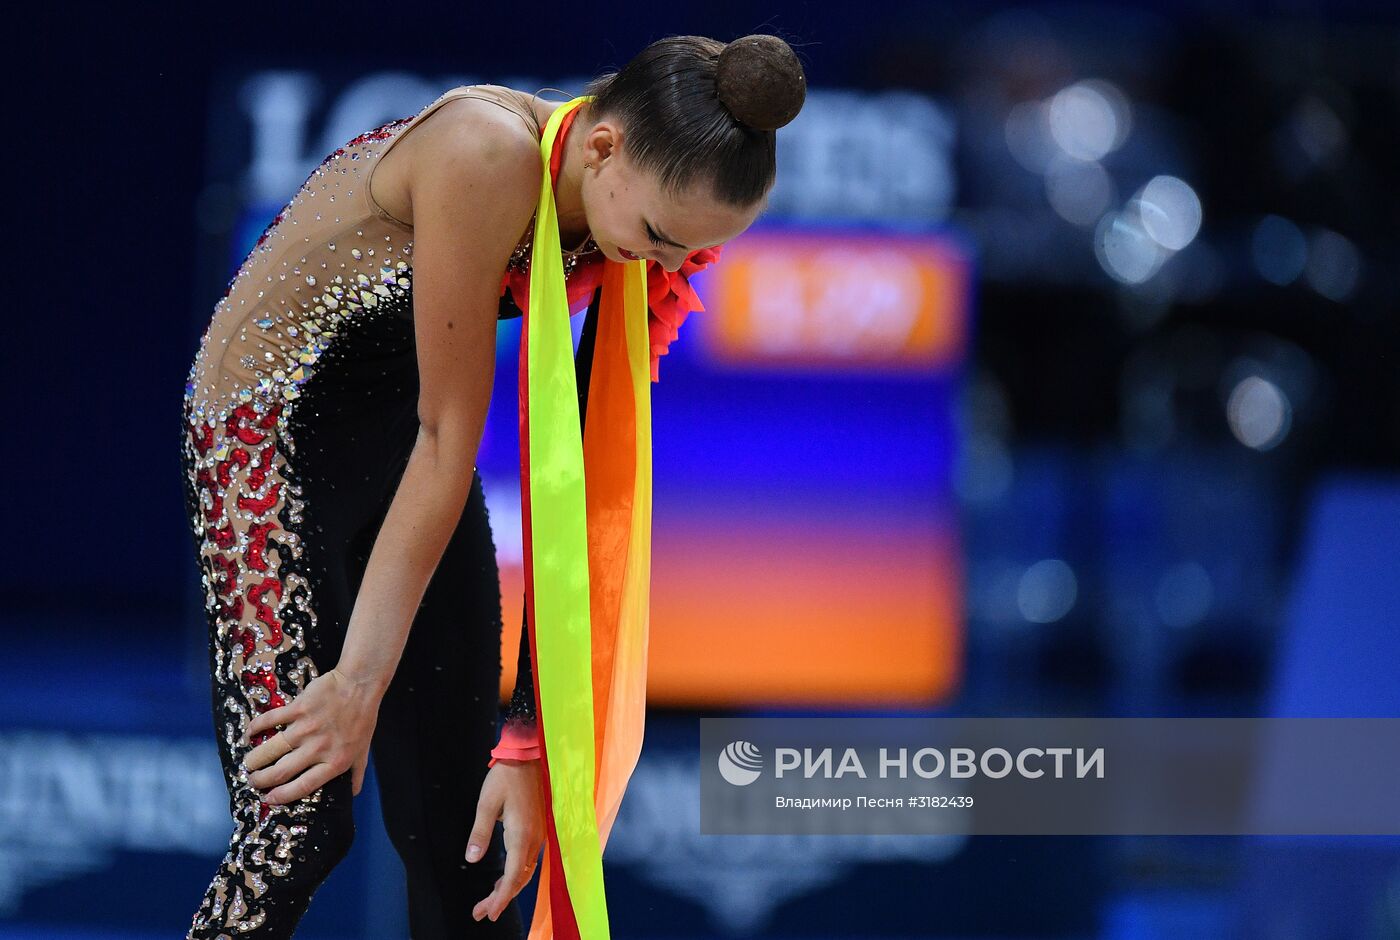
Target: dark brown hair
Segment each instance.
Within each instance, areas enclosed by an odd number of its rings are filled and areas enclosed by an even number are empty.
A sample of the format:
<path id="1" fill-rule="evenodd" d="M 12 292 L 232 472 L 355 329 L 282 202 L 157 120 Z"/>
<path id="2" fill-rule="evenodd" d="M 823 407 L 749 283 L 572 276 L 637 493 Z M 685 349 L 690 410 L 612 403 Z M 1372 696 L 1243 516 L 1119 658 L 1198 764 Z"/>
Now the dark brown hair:
<path id="1" fill-rule="evenodd" d="M 805 100 L 805 75 L 795 52 L 782 37 L 754 33 L 726 44 L 703 36 L 671 36 L 653 42 L 621 69 L 598 76 L 582 92 L 597 97 L 591 104 L 594 120 L 608 116 L 621 123 L 628 157 L 640 168 L 656 175 L 664 192 L 675 194 L 697 184 L 708 183 L 719 201 L 744 208 L 764 198 L 776 178 L 776 129 L 792 121 Z"/>

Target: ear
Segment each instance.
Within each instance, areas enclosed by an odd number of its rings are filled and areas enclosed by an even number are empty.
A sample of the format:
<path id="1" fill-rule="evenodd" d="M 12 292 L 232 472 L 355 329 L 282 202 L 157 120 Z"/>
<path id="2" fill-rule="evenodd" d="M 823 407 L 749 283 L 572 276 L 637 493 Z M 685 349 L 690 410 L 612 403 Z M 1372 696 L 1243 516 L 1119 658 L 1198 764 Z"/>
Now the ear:
<path id="1" fill-rule="evenodd" d="M 595 165 L 599 165 L 608 157 L 614 154 L 621 147 L 621 130 L 619 126 L 610 121 L 603 121 L 594 125 L 584 143 L 584 153 L 587 160 Z"/>

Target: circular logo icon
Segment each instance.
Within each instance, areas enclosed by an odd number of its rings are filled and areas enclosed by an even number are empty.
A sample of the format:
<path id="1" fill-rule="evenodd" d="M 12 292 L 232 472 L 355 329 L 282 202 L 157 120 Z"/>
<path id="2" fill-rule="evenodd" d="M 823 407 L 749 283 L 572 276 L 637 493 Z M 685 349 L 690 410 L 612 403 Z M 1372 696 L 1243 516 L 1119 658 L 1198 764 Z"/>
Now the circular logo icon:
<path id="1" fill-rule="evenodd" d="M 752 783 L 759 777 L 762 769 L 762 756 L 758 747 L 748 741 L 735 741 L 726 746 L 719 756 L 718 764 L 721 775 L 728 783 L 738 786 L 744 786 Z"/>

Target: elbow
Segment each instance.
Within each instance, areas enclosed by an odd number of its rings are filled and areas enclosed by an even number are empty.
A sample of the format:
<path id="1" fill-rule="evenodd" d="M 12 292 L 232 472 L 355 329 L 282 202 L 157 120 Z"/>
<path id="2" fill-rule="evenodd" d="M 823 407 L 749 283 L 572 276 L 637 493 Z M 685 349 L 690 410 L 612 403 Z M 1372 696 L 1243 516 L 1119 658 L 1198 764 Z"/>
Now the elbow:
<path id="1" fill-rule="evenodd" d="M 430 438 L 434 441 L 459 442 L 477 437 L 484 423 L 484 414 L 478 417 L 473 416 L 464 408 L 425 407 L 426 403 L 420 400 L 416 411 L 420 437 Z"/>
<path id="2" fill-rule="evenodd" d="M 414 449 L 429 460 L 431 464 L 448 472 L 470 471 L 474 467 L 481 435 L 479 424 L 474 426 L 467 422 L 441 421 L 426 421 L 420 416 L 418 438 Z"/>
<path id="3" fill-rule="evenodd" d="M 417 412 L 417 417 L 419 428 L 419 440 L 426 438 L 436 440 L 441 437 L 442 423 L 437 414 L 426 412 L 420 407 Z"/>

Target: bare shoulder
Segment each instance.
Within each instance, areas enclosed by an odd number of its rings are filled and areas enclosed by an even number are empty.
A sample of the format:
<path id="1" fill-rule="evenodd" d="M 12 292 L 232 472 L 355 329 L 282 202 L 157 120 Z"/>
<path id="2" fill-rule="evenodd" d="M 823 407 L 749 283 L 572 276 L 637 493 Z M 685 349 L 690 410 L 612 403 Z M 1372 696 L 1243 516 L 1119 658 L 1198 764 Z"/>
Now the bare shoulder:
<path id="1" fill-rule="evenodd" d="M 414 230 L 414 266 L 415 320 L 422 328 L 466 316 L 494 324 L 501 288 L 502 272 L 536 208 L 543 181 L 541 155 L 531 132 L 513 113 L 487 102 L 457 99 L 446 102 L 418 126 L 423 130 L 405 163 L 405 190 Z"/>
<path id="2" fill-rule="evenodd" d="M 442 106 L 439 122 L 425 122 L 422 135 L 408 165 L 407 193 L 416 224 L 429 210 L 441 221 L 456 222 L 470 227 L 488 243 L 479 246 L 494 254 L 512 246 L 526 226 L 537 201 L 541 183 L 542 161 L 536 140 L 515 116 L 487 102 L 471 99 L 457 99 Z"/>
<path id="3" fill-rule="evenodd" d="M 455 159 L 463 157 L 490 157 L 502 160 L 517 159 L 530 163 L 533 168 L 540 163 L 538 142 L 522 120 L 522 116 L 507 110 L 498 104 L 475 97 L 457 97 L 445 103 L 425 121 L 420 129 L 415 156 L 430 160 Z"/>
<path id="4" fill-rule="evenodd" d="M 527 203 L 532 207 L 538 194 L 542 165 L 538 142 L 519 116 L 492 102 L 472 97 L 457 97 L 442 104 L 388 154 L 374 181 L 375 195 L 392 214 L 415 227 L 419 201 L 427 191 L 449 196 L 455 191 L 463 196 L 471 188 L 478 205 L 484 194 L 504 204 L 507 214 Z"/>

